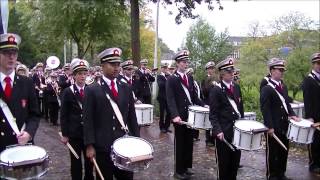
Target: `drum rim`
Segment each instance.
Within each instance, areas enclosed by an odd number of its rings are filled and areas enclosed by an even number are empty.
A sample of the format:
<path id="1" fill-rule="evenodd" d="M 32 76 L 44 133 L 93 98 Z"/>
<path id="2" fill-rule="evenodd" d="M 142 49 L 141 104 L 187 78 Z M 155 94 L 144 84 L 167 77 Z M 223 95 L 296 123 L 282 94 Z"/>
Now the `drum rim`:
<path id="1" fill-rule="evenodd" d="M 189 106 L 188 107 L 188 111 L 194 112 L 198 112 L 206 114 L 209 114 L 210 113 L 210 109 L 208 108 L 196 105 L 191 105 Z M 209 110 L 207 111 L 208 110 L 204 111 L 196 110 L 190 109 L 193 107 L 199 107 L 204 108 Z"/>
<path id="2" fill-rule="evenodd" d="M 253 130 L 248 131 L 240 129 L 239 128 L 235 126 L 236 122 L 241 121 L 251 121 L 256 123 L 260 123 L 265 126 L 263 128 L 267 127 L 262 123 L 258 121 L 254 120 L 242 119 L 243 120 L 239 120 L 234 123 L 234 129 L 240 130 L 240 132 L 244 132 L 250 134 L 260 134 L 264 132 L 258 133 L 253 133 Z M 259 129 L 261 128 L 256 128 Z"/>
<path id="3" fill-rule="evenodd" d="M 129 159 L 129 157 L 126 157 L 120 154 L 115 151 L 114 150 L 114 145 L 116 141 L 127 138 L 133 138 L 141 140 L 147 143 L 151 148 L 151 154 L 147 154 L 149 155 L 153 155 L 154 151 L 154 149 L 151 143 L 150 143 L 146 140 L 142 138 L 133 136 L 126 135 L 121 137 L 116 139 L 113 143 L 111 147 L 111 152 L 117 154 L 115 155 L 119 155 L 121 157 L 125 157 L 123 158 Z"/>
<path id="4" fill-rule="evenodd" d="M 34 147 L 44 150 L 45 154 L 43 157 L 31 160 L 28 160 L 20 162 L 5 162 L 1 160 L 1 157 L 0 160 L 0 165 L 4 165 L 8 167 L 15 167 L 31 164 L 39 163 L 44 162 L 47 158 L 48 160 L 49 156 L 46 150 L 43 148 L 42 147 L 30 144 L 26 145 L 21 145 L 11 146 L 8 148 L 4 150 L 0 153 L 0 158 L 1 156 L 5 151 L 11 149 L 9 148 L 13 148 L 22 147 L 20 148 L 27 147 Z"/>
<path id="5" fill-rule="evenodd" d="M 289 121 L 289 125 L 293 125 L 293 126 L 305 129 L 313 128 L 315 128 L 310 125 L 310 127 L 302 126 L 300 126 L 296 124 L 291 122 L 291 118 Z M 307 121 L 309 120 L 304 120 Z"/>

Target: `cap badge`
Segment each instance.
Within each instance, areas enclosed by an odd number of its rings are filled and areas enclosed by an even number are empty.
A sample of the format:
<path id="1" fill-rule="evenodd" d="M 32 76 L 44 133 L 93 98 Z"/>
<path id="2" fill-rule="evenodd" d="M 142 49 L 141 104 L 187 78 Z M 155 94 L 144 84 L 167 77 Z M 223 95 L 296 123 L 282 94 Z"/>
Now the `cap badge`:
<path id="1" fill-rule="evenodd" d="M 15 37 L 11 35 L 8 37 L 8 42 L 10 43 L 14 43 L 15 41 Z"/>

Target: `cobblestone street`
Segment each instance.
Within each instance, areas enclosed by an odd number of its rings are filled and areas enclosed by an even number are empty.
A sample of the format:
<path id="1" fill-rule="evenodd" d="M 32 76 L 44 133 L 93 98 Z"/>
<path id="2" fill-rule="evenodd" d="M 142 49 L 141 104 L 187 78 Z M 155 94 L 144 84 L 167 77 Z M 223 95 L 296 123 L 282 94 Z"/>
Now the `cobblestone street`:
<path id="1" fill-rule="evenodd" d="M 173 179 L 174 162 L 173 151 L 173 133 L 164 134 L 160 133 L 156 120 L 155 123 L 150 126 L 140 128 L 142 137 L 148 140 L 152 144 L 155 151 L 154 154 L 154 159 L 151 163 L 150 167 L 146 170 L 135 174 L 135 180 L 169 180 Z M 59 128 L 55 126 L 51 126 L 46 122 L 42 120 L 35 139 L 35 144 L 46 149 L 50 157 L 49 172 L 42 179 L 55 180 L 70 180 L 70 168 L 69 153 L 66 147 L 60 142 L 58 132 Z M 193 161 L 193 170 L 196 172 L 192 179 L 197 180 L 212 180 L 216 179 L 216 167 L 214 151 L 214 147 L 206 147 L 204 140 L 204 132 L 200 132 L 200 141 L 195 142 L 194 146 Z M 251 152 L 242 151 L 241 164 L 244 167 L 239 170 L 237 178 L 240 180 L 254 180 L 265 179 L 265 153 L 264 149 L 259 151 Z M 309 173 L 308 168 L 308 160 L 307 151 L 302 151 L 301 148 L 291 148 L 290 151 L 287 172 L 287 176 L 295 180 L 313 180 L 320 179 L 320 176 L 315 176 Z"/>

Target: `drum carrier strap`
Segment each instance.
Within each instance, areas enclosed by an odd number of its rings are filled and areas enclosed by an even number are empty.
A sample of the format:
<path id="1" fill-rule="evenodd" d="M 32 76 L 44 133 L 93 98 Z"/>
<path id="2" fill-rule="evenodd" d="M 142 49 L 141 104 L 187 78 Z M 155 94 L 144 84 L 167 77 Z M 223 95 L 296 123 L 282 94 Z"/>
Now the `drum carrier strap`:
<path id="1" fill-rule="evenodd" d="M 269 82 L 268 85 L 272 87 L 279 97 L 285 109 L 287 114 L 289 114 L 287 105 L 283 96 L 276 90 L 274 85 L 273 84 Z"/>
<path id="2" fill-rule="evenodd" d="M 115 114 L 117 118 L 123 129 L 126 133 L 127 135 L 129 132 L 129 130 L 126 124 L 125 126 L 125 123 L 124 123 L 122 115 L 119 109 L 117 104 L 111 99 L 108 93 L 106 93 L 106 96 L 108 100 L 109 100 L 114 112 L 115 112 Z"/>
<path id="3" fill-rule="evenodd" d="M 75 91 L 73 85 L 71 85 L 70 88 L 73 94 L 76 96 Z M 82 110 L 82 103 L 78 100 L 76 100 L 81 110 Z"/>
<path id="4" fill-rule="evenodd" d="M 13 116 L 8 106 L 5 101 L 3 101 L 0 97 L 0 107 L 3 112 L 4 115 L 6 120 L 7 120 L 12 129 L 16 134 L 20 134 L 19 128 L 18 127 L 16 123 L 16 119 Z M 26 124 L 24 123 L 21 129 L 21 131 L 25 129 Z"/>

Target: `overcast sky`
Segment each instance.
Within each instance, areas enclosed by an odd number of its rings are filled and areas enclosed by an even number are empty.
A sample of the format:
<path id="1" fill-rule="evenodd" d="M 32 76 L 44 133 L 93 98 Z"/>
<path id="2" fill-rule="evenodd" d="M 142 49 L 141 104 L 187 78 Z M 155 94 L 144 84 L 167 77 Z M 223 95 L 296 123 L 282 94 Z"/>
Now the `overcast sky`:
<path id="1" fill-rule="evenodd" d="M 208 11 L 206 4 L 202 4 L 196 8 L 195 12 L 210 23 L 219 32 L 223 31 L 227 27 L 231 36 L 246 36 L 249 30 L 248 25 L 255 21 L 259 21 L 260 24 L 267 25 L 276 18 L 294 11 L 300 12 L 314 20 L 319 22 L 319 14 L 320 4 L 319 0 L 250 0 L 252 1 L 241 0 L 237 2 L 222 0 L 221 3 L 225 10 L 218 10 L 217 5 L 215 5 L 216 8 L 212 11 Z M 168 46 L 172 50 L 176 51 L 184 41 L 187 32 L 189 28 L 197 20 L 186 19 L 182 19 L 182 24 L 177 25 L 174 19 L 177 12 L 173 12 L 173 15 L 169 15 L 169 11 L 176 11 L 176 6 L 167 6 L 166 8 L 160 4 L 159 21 L 159 36 Z M 155 22 L 156 16 L 156 4 L 151 3 L 147 6 L 152 10 L 152 17 Z"/>

